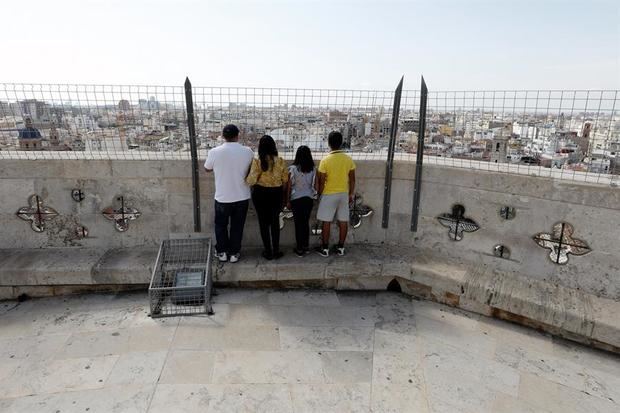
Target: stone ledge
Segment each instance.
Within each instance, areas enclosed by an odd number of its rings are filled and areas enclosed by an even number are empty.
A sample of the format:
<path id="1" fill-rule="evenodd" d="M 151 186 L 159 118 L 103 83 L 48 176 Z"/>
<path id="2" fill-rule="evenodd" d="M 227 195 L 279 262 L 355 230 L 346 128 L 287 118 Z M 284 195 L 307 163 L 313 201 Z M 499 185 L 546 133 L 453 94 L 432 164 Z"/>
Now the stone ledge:
<path id="1" fill-rule="evenodd" d="M 324 258 L 314 254 L 299 259 L 290 252 L 278 261 L 267 261 L 261 258 L 258 250 L 245 250 L 241 261 L 235 264 L 214 263 L 213 279 L 216 285 L 261 287 L 314 288 L 332 288 L 340 290 L 384 290 L 388 288 L 399 288 L 406 294 L 529 326 L 596 347 L 620 353 L 620 302 L 587 294 L 580 291 L 525 277 L 510 276 L 496 272 L 483 265 L 452 261 L 428 251 L 397 246 L 367 245 L 354 245 L 348 249 L 346 256 Z M 104 251 L 93 249 L 70 249 L 0 250 L 0 299 L 17 298 L 21 293 L 33 296 L 54 295 L 145 287 L 149 282 L 157 251 L 156 246 Z"/>
<path id="2" fill-rule="evenodd" d="M 0 250 L 0 286 L 56 285 L 93 284 L 91 273 L 92 267 L 104 256 L 104 251 L 97 249 L 48 248 L 46 249 L 22 249 Z"/>

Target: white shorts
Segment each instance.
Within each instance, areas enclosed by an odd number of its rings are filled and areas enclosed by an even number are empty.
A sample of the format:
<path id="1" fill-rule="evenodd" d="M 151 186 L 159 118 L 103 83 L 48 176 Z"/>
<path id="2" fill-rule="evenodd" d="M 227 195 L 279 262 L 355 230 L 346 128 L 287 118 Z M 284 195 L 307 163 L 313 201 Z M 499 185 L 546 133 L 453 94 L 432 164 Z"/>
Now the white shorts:
<path id="1" fill-rule="evenodd" d="M 349 200 L 348 193 L 336 193 L 334 194 L 325 194 L 321 196 L 317 212 L 317 219 L 324 222 L 332 222 L 336 216 L 338 222 L 349 222 Z"/>

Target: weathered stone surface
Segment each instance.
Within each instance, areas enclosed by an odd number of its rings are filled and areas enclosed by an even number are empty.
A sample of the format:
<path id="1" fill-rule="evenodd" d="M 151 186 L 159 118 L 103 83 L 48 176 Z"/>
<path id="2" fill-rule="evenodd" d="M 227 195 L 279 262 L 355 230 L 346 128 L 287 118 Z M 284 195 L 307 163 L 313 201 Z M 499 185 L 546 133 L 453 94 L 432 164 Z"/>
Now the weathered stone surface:
<path id="1" fill-rule="evenodd" d="M 92 268 L 92 279 L 94 284 L 149 284 L 150 280 L 157 255 L 159 249 L 152 247 L 135 247 L 130 249 L 116 249 L 107 251 Z"/>
<path id="2" fill-rule="evenodd" d="M 0 250 L 0 285 L 9 286 L 32 285 L 79 284 L 92 284 L 91 269 L 103 254 L 103 251 L 94 249 L 83 249 L 76 253 L 70 249 L 19 250 L 15 249 L 7 250 Z"/>
<path id="3" fill-rule="evenodd" d="M 2 304 L 0 311 L 0 412 L 72 411 L 109 412 L 231 411 L 236 412 L 451 412 L 617 412 L 620 407 L 620 362 L 617 355 L 597 351 L 520 326 L 428 301 L 413 300 L 404 294 L 385 292 L 346 292 L 299 290 L 244 290 L 220 288 L 214 316 L 174 317 L 155 319 L 149 318 L 147 292 L 40 299 Z"/>
<path id="4" fill-rule="evenodd" d="M 296 288 L 333 288 L 339 290 L 383 290 L 394 287 L 409 295 L 446 304 L 482 314 L 506 319 L 589 344 L 611 349 L 620 347 L 620 320 L 612 316 L 617 313 L 618 302 L 593 296 L 584 292 L 532 278 L 518 277 L 504 273 L 485 265 L 472 265 L 456 259 L 448 259 L 434 252 L 404 247 L 352 246 L 348 255 L 325 258 L 312 254 L 302 258 L 289 254 L 279 260 L 271 261 L 263 260 L 256 249 L 247 249 L 239 263 L 215 263 L 213 268 L 214 282 L 225 285 L 243 285 L 255 287 Z M 23 293 L 33 296 L 44 296 L 85 291 L 91 286 L 95 290 L 134 287 L 142 287 L 149 282 L 158 247 L 131 248 L 106 251 L 91 249 L 3 250 L 0 256 L 0 281 L 12 290 L 3 290 L 9 299 Z M 304 297 L 296 296 L 282 305 L 300 304 Z M 272 304 L 278 293 L 271 293 L 266 303 Z M 334 303 L 339 303 L 334 294 Z"/>
<path id="5" fill-rule="evenodd" d="M 14 294 L 14 288 L 12 287 L 8 287 L 2 286 L 4 287 L 0 287 L 0 300 L 7 300 L 12 299 L 17 297 Z"/>
<path id="6" fill-rule="evenodd" d="M 419 228 L 417 233 L 410 232 L 411 204 L 415 166 L 412 162 L 396 161 L 394 166 L 389 228 L 381 227 L 385 165 L 380 161 L 357 160 L 358 191 L 376 213 L 363 220 L 362 226 L 349 232 L 349 242 L 407 246 L 427 249 L 462 262 L 492 268 L 515 277 L 528 277 L 611 299 L 620 300 L 620 284 L 616 275 L 620 270 L 620 249 L 615 232 L 609 230 L 608 223 L 616 221 L 620 208 L 620 190 L 604 186 L 505 173 L 498 167 L 496 172 L 461 169 L 430 164 L 425 166 Z M 192 200 L 190 168 L 188 160 L 129 160 L 4 160 L 0 168 L 2 195 L 8 209 L 0 212 L 0 223 L 9 236 L 0 237 L 0 248 L 30 248 L 70 246 L 107 249 L 148 245 L 155 246 L 171 232 L 191 232 Z M 533 234 L 547 230 L 558 221 L 573 223 L 578 237 L 588 242 L 593 251 L 588 255 L 572 258 L 566 266 L 555 266 L 531 239 Z M 41 192 L 62 215 L 46 234 L 32 234 L 14 215 L 15 207 L 34 191 Z M 446 212 L 456 201 L 465 205 L 468 214 L 482 225 L 481 230 L 467 235 L 465 242 L 456 243 L 448 239 L 445 229 L 435 219 L 438 213 Z M 127 233 L 119 235 L 101 215 L 101 209 L 107 206 L 121 193 L 144 214 L 133 223 Z M 358 263 L 331 262 L 324 273 L 329 278 L 343 271 L 372 273 L 381 267 L 386 276 L 400 271 L 406 277 L 406 267 L 398 268 L 387 258 L 365 266 Z M 210 234 L 213 229 L 213 176 L 202 172 L 200 176 L 203 231 Z M 254 211 L 250 206 L 244 238 L 244 247 L 257 247 L 261 245 Z M 91 237 L 74 243 L 66 240 L 70 227 L 78 221 L 89 228 Z M 492 256 L 492 247 L 498 243 L 506 244 L 513 251 L 510 261 Z M 518 215 L 512 221 L 501 220 L 497 211 L 504 205 L 515 207 Z M 289 222 L 282 232 L 282 246 L 294 244 L 294 226 Z M 83 188 L 87 198 L 79 204 L 70 199 L 70 190 L 75 187 Z M 287 270 L 282 266 L 276 276 L 282 280 L 308 277 Z M 421 284 L 429 284 L 422 279 L 412 279 Z M 332 232 L 332 241 L 337 237 L 335 227 Z"/>

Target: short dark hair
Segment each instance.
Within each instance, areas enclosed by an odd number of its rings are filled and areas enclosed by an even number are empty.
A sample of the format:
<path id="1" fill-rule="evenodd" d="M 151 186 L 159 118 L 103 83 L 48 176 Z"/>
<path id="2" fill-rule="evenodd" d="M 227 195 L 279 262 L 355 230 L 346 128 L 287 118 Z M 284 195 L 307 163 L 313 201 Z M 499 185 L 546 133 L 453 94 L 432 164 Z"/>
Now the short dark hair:
<path id="1" fill-rule="evenodd" d="M 336 150 L 340 149 L 343 143 L 343 138 L 342 134 L 338 131 L 332 131 L 328 136 L 328 142 L 329 146 L 332 150 Z"/>
<path id="2" fill-rule="evenodd" d="M 237 126 L 233 124 L 229 124 L 224 127 L 222 133 L 223 137 L 228 141 L 237 138 L 240 132 Z"/>

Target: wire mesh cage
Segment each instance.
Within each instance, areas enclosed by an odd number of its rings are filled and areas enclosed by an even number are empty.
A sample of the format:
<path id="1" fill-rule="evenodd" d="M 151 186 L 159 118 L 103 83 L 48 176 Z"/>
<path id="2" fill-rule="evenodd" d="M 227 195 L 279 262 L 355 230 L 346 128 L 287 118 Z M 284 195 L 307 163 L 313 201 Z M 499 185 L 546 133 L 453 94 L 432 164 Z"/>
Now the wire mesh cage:
<path id="1" fill-rule="evenodd" d="M 162 241 L 153 272 L 149 289 L 150 311 L 153 318 L 169 316 L 213 313 L 210 299 L 212 287 L 211 262 L 212 243 L 210 238 L 179 239 L 169 239 Z"/>

